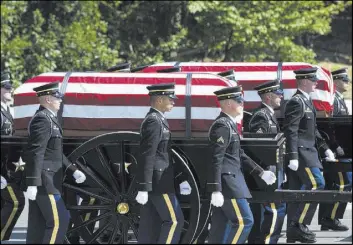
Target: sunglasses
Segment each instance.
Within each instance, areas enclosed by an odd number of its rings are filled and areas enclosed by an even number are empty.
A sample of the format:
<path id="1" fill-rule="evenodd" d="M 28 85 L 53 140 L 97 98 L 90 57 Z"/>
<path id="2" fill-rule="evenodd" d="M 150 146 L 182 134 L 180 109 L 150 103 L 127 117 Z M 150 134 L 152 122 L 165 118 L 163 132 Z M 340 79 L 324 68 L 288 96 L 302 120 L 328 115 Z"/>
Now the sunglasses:
<path id="1" fill-rule="evenodd" d="M 239 96 L 232 99 L 234 100 L 238 103 L 240 104 L 244 103 L 244 98 L 241 96 Z"/>
<path id="2" fill-rule="evenodd" d="M 279 89 L 271 92 L 277 95 L 282 95 L 282 97 L 284 93 L 283 90 Z"/>

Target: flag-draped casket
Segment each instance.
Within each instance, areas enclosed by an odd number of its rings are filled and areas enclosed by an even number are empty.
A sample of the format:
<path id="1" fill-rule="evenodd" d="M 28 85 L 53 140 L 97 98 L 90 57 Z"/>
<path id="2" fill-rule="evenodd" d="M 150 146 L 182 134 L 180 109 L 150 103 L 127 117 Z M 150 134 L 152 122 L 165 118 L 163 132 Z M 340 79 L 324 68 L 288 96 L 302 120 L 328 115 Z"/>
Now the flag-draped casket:
<path id="1" fill-rule="evenodd" d="M 312 95 L 313 103 L 318 111 L 324 111 L 328 113 L 332 110 L 333 96 L 333 83 L 331 73 L 324 68 L 306 63 L 296 62 L 168 62 L 164 63 L 159 63 L 146 67 L 138 72 L 146 73 L 153 72 L 174 67 L 179 67 L 181 72 L 201 72 L 218 73 L 230 70 L 235 70 L 235 78 L 240 86 L 242 85 L 246 102 L 245 105 L 245 110 L 251 111 L 259 105 L 260 98 L 257 93 L 253 88 L 258 85 L 267 81 L 275 79 L 281 79 L 284 92 L 284 101 L 286 101 L 292 97 L 296 90 L 296 83 L 295 76 L 293 72 L 295 70 L 311 67 L 317 67 L 318 71 L 317 74 L 320 80 L 318 81 L 317 90 Z"/>
<path id="2" fill-rule="evenodd" d="M 94 73 L 90 72 L 82 73 L 72 72 L 68 80 L 63 103 L 63 122 L 64 136 L 91 136 L 114 131 L 139 131 L 142 122 L 149 109 L 149 99 L 147 86 L 153 84 L 174 82 L 176 86 L 176 94 L 178 98 L 172 111 L 165 113 L 172 131 L 183 135 L 189 122 L 189 130 L 194 134 L 207 132 L 212 122 L 220 113 L 219 105 L 213 92 L 224 87 L 235 86 L 232 82 L 215 74 L 201 73 L 196 74 L 182 73 Z M 14 105 L 15 128 L 17 135 L 26 135 L 29 121 L 39 107 L 38 100 L 33 88 L 49 82 L 63 81 L 66 72 L 54 72 L 52 73 L 45 73 L 28 80 L 15 90 Z"/>
<path id="3" fill-rule="evenodd" d="M 65 97 L 63 103 L 63 127 L 65 136 L 93 136 L 112 131 L 139 131 L 140 125 L 149 109 L 149 99 L 147 85 L 172 82 L 176 83 L 176 95 L 179 97 L 172 112 L 166 113 L 173 134 L 181 136 L 195 136 L 206 136 L 210 126 L 220 111 L 219 104 L 213 92 L 224 87 L 237 85 L 236 83 L 214 73 L 222 72 L 231 69 L 235 70 L 236 79 L 243 88 L 245 100 L 245 109 L 250 111 L 259 105 L 261 99 L 253 88 L 261 83 L 278 77 L 278 63 L 197 63 L 188 62 L 177 64 L 182 68 L 182 72 L 166 73 L 154 73 L 156 70 L 173 67 L 176 63 L 166 63 L 150 66 L 137 73 L 89 72 L 72 72 L 66 86 L 62 86 L 65 90 Z M 39 107 L 38 100 L 32 88 L 51 82 L 63 82 L 66 72 L 53 72 L 41 74 L 27 81 L 15 90 L 14 105 L 14 111 L 16 135 L 26 135 L 29 121 Z M 317 110 L 330 111 L 333 100 L 333 85 L 330 72 L 319 67 L 318 71 L 319 81 L 317 90 L 313 95 L 313 100 Z M 296 85 L 293 70 L 313 66 L 305 63 L 287 63 L 283 62 L 281 73 L 285 100 L 289 99 L 295 91 Z"/>

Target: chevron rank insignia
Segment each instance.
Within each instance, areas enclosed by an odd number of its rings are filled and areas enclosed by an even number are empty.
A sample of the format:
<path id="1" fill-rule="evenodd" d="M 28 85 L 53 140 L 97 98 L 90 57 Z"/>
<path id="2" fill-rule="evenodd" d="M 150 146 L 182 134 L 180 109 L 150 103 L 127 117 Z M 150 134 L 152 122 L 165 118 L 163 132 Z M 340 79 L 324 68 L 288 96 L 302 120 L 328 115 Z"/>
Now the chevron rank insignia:
<path id="1" fill-rule="evenodd" d="M 129 175 L 128 167 L 133 163 L 129 163 L 125 162 L 125 170 Z"/>
<path id="2" fill-rule="evenodd" d="M 218 142 L 223 143 L 224 145 L 224 140 L 222 136 L 218 138 L 217 141 Z"/>
<path id="3" fill-rule="evenodd" d="M 306 107 L 305 112 L 312 112 L 312 110 L 308 107 Z"/>
<path id="4" fill-rule="evenodd" d="M 257 133 L 264 133 L 260 127 L 256 132 Z"/>

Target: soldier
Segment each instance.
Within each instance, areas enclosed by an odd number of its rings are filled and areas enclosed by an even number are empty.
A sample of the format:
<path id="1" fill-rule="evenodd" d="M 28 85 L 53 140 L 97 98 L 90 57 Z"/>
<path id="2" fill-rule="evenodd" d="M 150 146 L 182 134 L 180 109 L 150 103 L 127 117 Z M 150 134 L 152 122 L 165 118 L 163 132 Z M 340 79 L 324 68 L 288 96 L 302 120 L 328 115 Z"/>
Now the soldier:
<path id="1" fill-rule="evenodd" d="M 337 202 L 335 203 L 321 203 L 319 207 L 319 224 L 321 224 L 321 230 L 347 231 L 349 228 L 341 223 L 339 219 L 343 218 L 347 203 L 341 203 Z M 333 117 L 338 116 L 349 115 L 348 109 L 343 97 L 342 93 L 346 91 L 348 86 L 349 80 L 347 72 L 347 68 L 343 68 L 332 72 L 333 79 L 336 87 L 336 90 L 334 100 L 334 104 Z M 351 186 L 351 172 L 324 172 L 324 177 L 326 181 L 326 189 L 331 190 L 350 191 L 352 187 Z M 334 132 L 333 131 L 330 145 L 331 149 L 335 149 L 338 156 L 342 157 L 345 155 L 344 151 L 335 138 Z"/>
<path id="2" fill-rule="evenodd" d="M 20 158 L 20 161 L 13 163 L 18 165 L 9 166 L 11 161 L 8 155 L 1 153 L 1 172 L 4 176 L 1 175 L 1 241 L 9 240 L 13 229 L 18 219 L 21 214 L 25 204 L 25 200 L 24 195 L 20 187 L 21 170 L 24 164 Z M 11 100 L 12 85 L 10 72 L 1 72 L 1 135 L 6 135 L 11 136 L 13 133 L 13 119 L 8 104 Z"/>
<path id="3" fill-rule="evenodd" d="M 277 177 L 270 171 L 265 171 L 258 165 L 248 157 L 240 147 L 240 138 L 236 123 L 240 120 L 243 113 L 243 100 L 241 87 L 239 86 L 222 89 L 214 92 L 220 102 L 222 111 L 210 128 L 209 133 L 209 139 L 211 143 L 212 158 L 208 165 L 208 170 L 206 188 L 208 192 L 211 192 L 211 203 L 214 207 L 211 219 L 211 228 L 209 234 L 209 243 L 223 244 L 238 243 L 245 243 L 251 230 L 253 223 L 253 216 L 246 198 L 252 198 L 243 175 L 243 168 L 252 174 L 259 176 L 269 185 L 275 183 Z"/>
<path id="4" fill-rule="evenodd" d="M 25 193 L 29 200 L 28 228 L 26 242 L 29 243 L 50 244 L 63 242 L 69 222 L 69 213 L 61 196 L 63 175 L 64 171 L 75 178 L 76 183 L 80 183 L 84 182 L 86 178 L 83 172 L 82 172 L 64 156 L 62 145 L 62 129 L 57 120 L 56 114 L 59 110 L 63 95 L 59 92 L 58 83 L 50 83 L 33 89 L 39 98 L 40 107 L 39 108 L 29 123 L 28 130 L 29 134 L 28 139 L 28 144 L 24 154 L 24 158 L 27 164 L 25 171 Z"/>
<path id="5" fill-rule="evenodd" d="M 288 175 L 289 189 L 295 190 L 299 189 L 312 190 L 322 190 L 325 185 L 325 181 L 320 170 L 323 168 L 318 155 L 318 150 L 322 147 L 325 154 L 329 159 L 334 160 L 334 154 L 325 143 L 317 129 L 316 122 L 316 111 L 309 94 L 315 90 L 318 79 L 316 75 L 317 68 L 306 68 L 294 71 L 296 77 L 298 90 L 288 102 L 285 107 L 284 128 L 284 133 L 286 137 L 286 155 L 289 162 L 288 169 Z M 316 210 L 317 203 L 299 203 L 294 213 L 288 212 L 287 242 L 293 242 L 298 241 L 304 243 L 312 243 L 316 242 L 316 235 L 308 229 Z"/>
<path id="6" fill-rule="evenodd" d="M 253 88 L 259 92 L 258 93 L 262 101 L 261 106 L 253 112 L 252 116 L 249 122 L 249 132 L 258 133 L 276 134 L 280 132 L 280 127 L 275 115 L 275 111 L 274 110 L 279 108 L 281 104 L 281 100 L 283 97 L 283 91 L 280 87 L 280 84 L 278 80 L 270 81 Z M 262 204 L 254 203 L 249 204 L 254 215 L 257 210 L 261 210 L 258 217 L 254 216 L 254 226 L 252 231 L 249 236 L 249 243 L 251 241 L 263 244 L 277 244 L 278 240 L 280 236 L 286 212 L 286 203 L 277 202 L 275 203 L 266 203 Z M 270 163 L 263 160 L 260 166 L 267 170 L 273 171 L 276 175 L 276 167 Z M 272 191 L 276 189 L 281 189 L 282 180 L 285 179 L 285 175 L 281 172 L 279 172 L 278 180 L 280 184 L 277 186 L 273 186 L 271 190 L 265 188 L 265 191 Z M 259 238 L 256 238 L 256 228 L 260 226 L 260 231 L 258 231 Z"/>
<path id="7" fill-rule="evenodd" d="M 150 98 L 151 108 L 141 125 L 141 137 L 140 146 L 141 158 L 139 162 L 140 166 L 137 175 L 138 193 L 136 197 L 137 202 L 143 205 L 141 209 L 141 216 L 139 226 L 139 230 L 138 243 L 154 243 L 163 244 L 178 243 L 180 238 L 181 232 L 184 222 L 184 217 L 180 206 L 175 194 L 174 183 L 174 178 L 181 180 L 180 189 L 182 195 L 187 195 L 191 193 L 191 187 L 187 181 L 182 181 L 185 177 L 182 175 L 174 176 L 170 153 L 171 141 L 171 134 L 169 125 L 163 113 L 173 110 L 175 95 L 175 83 L 170 83 L 166 84 L 159 84 L 148 86 Z"/>
<path id="8" fill-rule="evenodd" d="M 334 116 L 341 115 L 349 115 L 348 107 L 347 106 L 343 97 L 343 93 L 347 91 L 347 88 L 350 80 L 349 80 L 347 72 L 347 68 L 343 68 L 332 72 L 334 83 L 336 87 L 336 89 L 334 101 L 334 107 L 333 114 Z"/>

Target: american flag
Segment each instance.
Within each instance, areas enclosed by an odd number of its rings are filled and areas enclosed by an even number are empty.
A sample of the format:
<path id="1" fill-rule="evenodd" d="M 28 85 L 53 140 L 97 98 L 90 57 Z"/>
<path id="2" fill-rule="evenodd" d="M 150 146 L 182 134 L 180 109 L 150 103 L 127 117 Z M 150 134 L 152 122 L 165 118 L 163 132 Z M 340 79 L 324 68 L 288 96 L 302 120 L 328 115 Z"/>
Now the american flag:
<path id="1" fill-rule="evenodd" d="M 191 74 L 185 73 L 119 73 L 105 72 L 99 73 L 85 72 L 73 72 L 69 78 L 63 103 L 63 122 L 64 136 L 90 136 L 104 132 L 121 131 L 139 131 L 141 123 L 149 110 L 149 99 L 147 86 L 153 84 L 174 82 L 176 85 L 175 90 L 178 98 L 172 111 L 165 114 L 173 133 L 185 133 L 186 115 L 185 103 L 187 78 Z M 191 75 L 191 92 L 192 96 L 191 119 L 191 132 L 207 132 L 214 119 L 219 115 L 220 111 L 219 105 L 213 92 L 224 87 L 235 86 L 228 80 L 215 74 L 203 73 L 199 73 Z M 50 82 L 63 81 L 66 72 L 53 72 L 39 75 L 27 81 L 14 91 L 14 112 L 16 135 L 26 135 L 29 121 L 39 107 L 38 100 L 33 88 Z"/>
<path id="2" fill-rule="evenodd" d="M 245 105 L 245 110 L 250 111 L 258 107 L 261 100 L 257 93 L 253 88 L 258 85 L 267 81 L 277 79 L 278 62 L 168 62 L 164 63 L 160 63 L 149 66 L 139 71 L 147 73 L 174 67 L 180 67 L 182 72 L 202 72 L 217 73 L 229 70 L 235 70 L 235 77 L 239 85 L 242 85 L 244 91 Z M 281 67 L 282 73 L 281 78 L 284 91 L 284 101 L 289 100 L 297 90 L 294 70 L 311 67 L 318 67 L 317 75 L 319 79 L 316 91 L 311 94 L 316 110 L 320 111 L 331 112 L 334 96 L 334 87 L 331 73 L 324 68 L 306 63 L 296 62 L 283 62 Z"/>
<path id="3" fill-rule="evenodd" d="M 73 72 L 69 78 L 63 103 L 63 127 L 65 136 L 95 136 L 104 132 L 121 131 L 139 131 L 140 125 L 149 109 L 149 98 L 146 86 L 153 84 L 176 82 L 176 94 L 179 98 L 172 111 L 165 114 L 173 133 L 185 134 L 186 116 L 185 100 L 187 91 L 187 78 L 191 76 L 191 130 L 194 135 L 207 133 L 211 124 L 220 112 L 219 104 L 213 92 L 219 89 L 229 86 L 236 86 L 235 82 L 219 76 L 213 73 L 223 72 L 234 68 L 237 81 L 243 87 L 245 100 L 245 109 L 250 111 L 260 105 L 260 98 L 253 88 L 261 83 L 277 78 L 277 63 L 273 62 L 267 63 L 208 63 L 186 62 L 177 64 L 182 68 L 182 72 L 166 73 L 153 73 L 157 70 L 174 67 L 177 62 L 169 62 L 149 66 L 138 73 L 88 72 Z M 39 107 L 38 100 L 32 88 L 51 82 L 63 81 L 66 72 L 52 72 L 38 75 L 27 81 L 15 90 L 14 101 L 14 112 L 16 135 L 26 135 L 29 121 Z M 320 80 L 316 92 L 312 94 L 313 102 L 318 110 L 330 111 L 333 100 L 333 84 L 330 72 L 318 66 L 318 76 Z M 288 100 L 296 90 L 296 84 L 293 70 L 313 66 L 305 63 L 288 63 L 284 62 L 282 66 L 282 79 L 284 91 L 284 99 Z"/>

